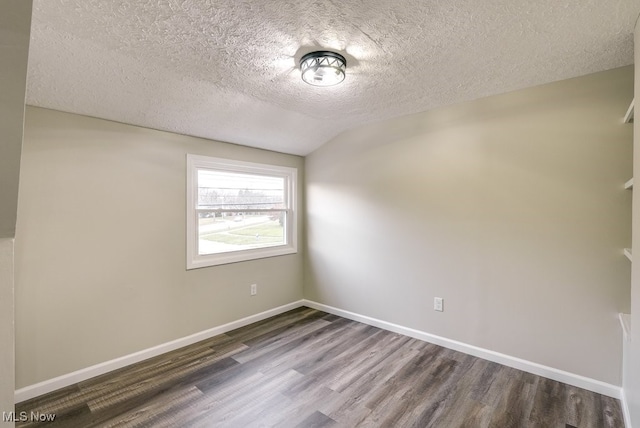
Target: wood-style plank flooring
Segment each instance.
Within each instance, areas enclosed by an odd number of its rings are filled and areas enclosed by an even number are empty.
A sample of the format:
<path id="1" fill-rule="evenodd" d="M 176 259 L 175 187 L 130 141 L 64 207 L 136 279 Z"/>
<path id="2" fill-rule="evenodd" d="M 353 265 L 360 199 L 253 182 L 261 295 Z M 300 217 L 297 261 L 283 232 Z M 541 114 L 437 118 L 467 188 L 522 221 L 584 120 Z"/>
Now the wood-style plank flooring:
<path id="1" fill-rule="evenodd" d="M 18 422 L 15 426 L 80 427 L 338 427 L 562 427 L 624 427 L 623 417 L 617 400 L 404 336 L 307 308 L 301 308 L 19 404 L 16 412 L 56 414 L 56 421 L 47 423 Z"/>

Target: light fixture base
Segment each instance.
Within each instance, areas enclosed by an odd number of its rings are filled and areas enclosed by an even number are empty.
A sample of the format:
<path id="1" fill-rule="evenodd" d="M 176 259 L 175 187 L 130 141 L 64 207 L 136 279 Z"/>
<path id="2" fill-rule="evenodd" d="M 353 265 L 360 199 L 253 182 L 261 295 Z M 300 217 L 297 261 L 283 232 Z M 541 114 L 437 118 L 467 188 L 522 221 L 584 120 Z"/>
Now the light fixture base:
<path id="1" fill-rule="evenodd" d="M 316 86 L 332 86 L 341 82 L 345 79 L 346 59 L 341 55 L 335 52 L 329 51 L 316 51 L 305 54 L 300 61 L 300 66 L 302 78 L 306 83 Z"/>

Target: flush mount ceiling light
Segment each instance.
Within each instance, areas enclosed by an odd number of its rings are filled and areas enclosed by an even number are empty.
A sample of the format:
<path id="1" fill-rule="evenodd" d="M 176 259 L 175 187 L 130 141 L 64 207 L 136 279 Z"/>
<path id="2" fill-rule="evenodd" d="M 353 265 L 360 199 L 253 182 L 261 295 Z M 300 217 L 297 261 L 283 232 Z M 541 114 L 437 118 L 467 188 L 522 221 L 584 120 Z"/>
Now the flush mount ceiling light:
<path id="1" fill-rule="evenodd" d="M 300 67 L 303 81 L 314 86 L 331 86 L 339 83 L 343 81 L 345 77 L 346 61 L 342 55 L 329 51 L 315 51 L 307 54 L 302 57 L 300 63 Z"/>

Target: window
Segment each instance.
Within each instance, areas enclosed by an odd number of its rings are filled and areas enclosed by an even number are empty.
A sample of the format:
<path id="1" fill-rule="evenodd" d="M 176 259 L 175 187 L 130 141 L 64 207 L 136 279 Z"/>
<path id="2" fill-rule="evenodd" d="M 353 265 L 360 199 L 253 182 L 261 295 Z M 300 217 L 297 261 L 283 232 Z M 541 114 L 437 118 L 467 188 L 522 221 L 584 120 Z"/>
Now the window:
<path id="1" fill-rule="evenodd" d="M 237 161 L 203 156 L 187 155 L 187 269 L 203 267 L 294 253 L 297 251 L 295 197 L 297 170 L 293 168 Z"/>

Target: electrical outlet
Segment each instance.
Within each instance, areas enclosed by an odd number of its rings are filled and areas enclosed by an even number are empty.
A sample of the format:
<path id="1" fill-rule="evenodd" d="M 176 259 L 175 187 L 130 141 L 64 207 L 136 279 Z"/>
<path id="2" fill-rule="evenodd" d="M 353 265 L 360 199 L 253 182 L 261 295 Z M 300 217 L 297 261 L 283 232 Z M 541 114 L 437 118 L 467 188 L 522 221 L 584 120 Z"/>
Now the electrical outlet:
<path id="1" fill-rule="evenodd" d="M 434 310 L 442 312 L 443 310 L 443 298 L 437 297 L 435 297 L 434 300 Z"/>
<path id="2" fill-rule="evenodd" d="M 250 289 L 250 295 L 253 296 L 257 295 L 257 284 L 251 284 Z"/>

